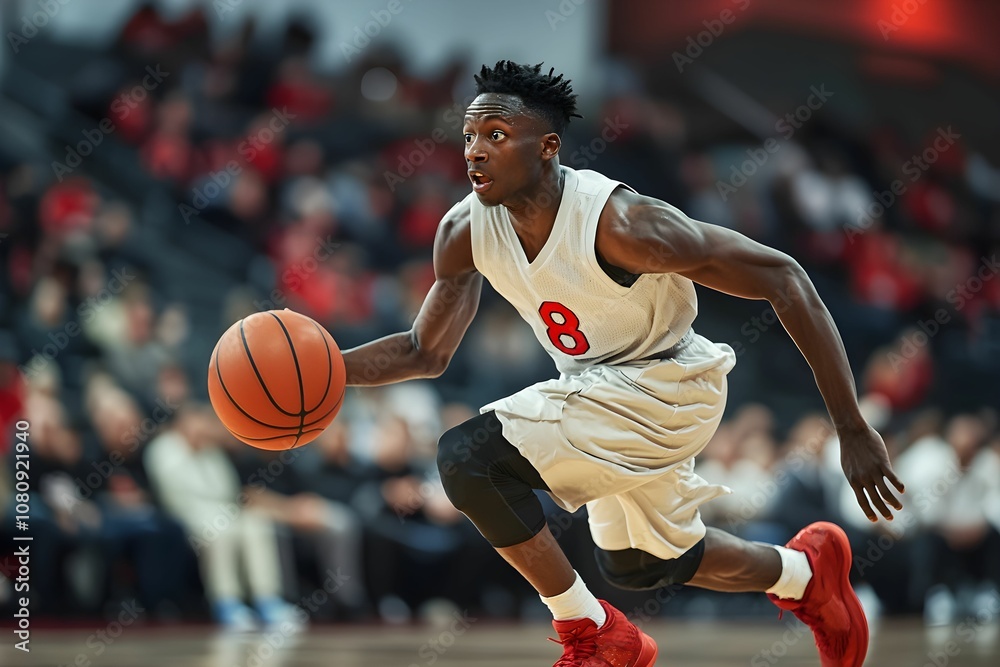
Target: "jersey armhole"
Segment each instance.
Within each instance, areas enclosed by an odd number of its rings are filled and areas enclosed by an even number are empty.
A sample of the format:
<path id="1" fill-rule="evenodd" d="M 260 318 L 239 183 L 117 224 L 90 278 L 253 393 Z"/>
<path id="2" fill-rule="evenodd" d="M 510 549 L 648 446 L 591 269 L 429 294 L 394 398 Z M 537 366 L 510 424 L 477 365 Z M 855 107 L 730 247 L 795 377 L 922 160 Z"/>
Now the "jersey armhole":
<path id="1" fill-rule="evenodd" d="M 591 269 L 610 290 L 620 295 L 625 295 L 631 292 L 639 283 L 645 279 L 647 274 L 642 274 L 629 286 L 621 285 L 610 277 L 604 270 L 597 258 L 596 245 L 596 236 L 600 217 L 610 197 L 617 188 L 621 187 L 633 192 L 632 188 L 622 183 L 612 180 L 607 186 L 597 193 L 595 197 L 600 205 L 592 207 L 591 217 L 586 222 L 584 238 L 585 252 L 588 264 Z"/>
<path id="2" fill-rule="evenodd" d="M 481 205 L 474 199 L 475 193 L 471 193 L 465 198 L 470 200 L 470 217 L 469 221 L 473 263 L 477 271 L 485 277 L 484 264 L 487 258 L 484 246 L 484 212 Z M 459 206 L 465 201 L 464 199 L 455 206 Z"/>

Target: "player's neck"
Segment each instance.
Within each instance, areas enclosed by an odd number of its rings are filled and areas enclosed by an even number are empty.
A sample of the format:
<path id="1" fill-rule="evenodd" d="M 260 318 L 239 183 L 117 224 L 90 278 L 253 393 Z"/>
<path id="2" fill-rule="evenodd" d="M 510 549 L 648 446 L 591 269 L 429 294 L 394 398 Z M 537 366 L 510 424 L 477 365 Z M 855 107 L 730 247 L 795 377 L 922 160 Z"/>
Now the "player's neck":
<path id="1" fill-rule="evenodd" d="M 507 210 L 514 228 L 523 239 L 522 231 L 530 235 L 538 232 L 547 233 L 553 225 L 561 203 L 564 184 L 564 173 L 556 163 L 542 175 L 536 186 L 529 191 L 524 191 L 502 204 Z"/>

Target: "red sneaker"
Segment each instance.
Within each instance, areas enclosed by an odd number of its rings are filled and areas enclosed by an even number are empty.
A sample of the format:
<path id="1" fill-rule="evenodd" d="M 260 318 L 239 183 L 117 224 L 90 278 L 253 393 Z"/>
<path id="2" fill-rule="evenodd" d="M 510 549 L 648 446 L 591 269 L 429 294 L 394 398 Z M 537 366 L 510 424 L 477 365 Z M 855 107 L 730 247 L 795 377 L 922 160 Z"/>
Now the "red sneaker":
<path id="1" fill-rule="evenodd" d="M 600 628 L 589 618 L 565 621 L 552 621 L 560 640 L 551 640 L 564 646 L 564 653 L 553 667 L 652 667 L 659 652 L 654 641 L 626 618 L 623 613 L 604 601 L 599 600 L 607 615 L 606 623 Z"/>
<path id="2" fill-rule="evenodd" d="M 788 610 L 810 627 L 814 635 L 823 667 L 861 667 L 867 653 L 869 641 L 869 629 L 863 609 L 849 582 L 849 572 L 852 561 L 851 550 L 847 536 L 839 526 L 826 522 L 816 522 L 801 530 L 786 546 L 805 553 L 812 569 L 813 575 L 806 589 L 802 600 L 781 599 L 769 594 L 769 598 L 782 610 Z"/>

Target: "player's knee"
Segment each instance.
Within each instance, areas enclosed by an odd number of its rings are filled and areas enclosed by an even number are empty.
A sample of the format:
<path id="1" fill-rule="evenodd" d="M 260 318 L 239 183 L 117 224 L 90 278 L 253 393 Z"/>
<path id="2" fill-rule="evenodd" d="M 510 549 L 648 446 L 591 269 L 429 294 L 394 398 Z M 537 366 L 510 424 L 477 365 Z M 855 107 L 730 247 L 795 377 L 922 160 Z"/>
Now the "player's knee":
<path id="1" fill-rule="evenodd" d="M 482 472 L 478 469 L 481 464 L 472 456 L 468 446 L 468 436 L 459 425 L 447 431 L 441 436 L 438 443 L 437 464 L 443 487 L 449 499 L 456 508 L 462 511 L 467 507 L 473 492 L 473 479 Z"/>
<path id="2" fill-rule="evenodd" d="M 599 548 L 595 550 L 596 560 L 603 577 L 614 586 L 628 590 L 649 590 L 677 584 L 687 583 L 695 574 L 700 564 L 704 549 L 704 541 L 701 541 L 686 553 L 677 558 L 668 560 L 661 559 L 638 549 L 607 551 Z"/>

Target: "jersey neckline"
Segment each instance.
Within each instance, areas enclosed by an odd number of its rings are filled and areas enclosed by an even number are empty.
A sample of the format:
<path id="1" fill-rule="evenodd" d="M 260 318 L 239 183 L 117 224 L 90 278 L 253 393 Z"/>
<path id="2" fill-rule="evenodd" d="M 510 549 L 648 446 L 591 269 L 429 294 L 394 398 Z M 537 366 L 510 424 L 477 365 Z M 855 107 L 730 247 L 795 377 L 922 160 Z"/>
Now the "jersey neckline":
<path id="1" fill-rule="evenodd" d="M 561 237 L 571 207 L 567 205 L 567 193 L 575 191 L 577 187 L 577 178 L 574 170 L 561 165 L 560 169 L 564 177 L 560 203 L 553 225 L 545 242 L 533 261 L 528 261 L 523 245 L 514 228 L 508 211 L 504 209 L 505 230 L 512 246 L 517 254 L 518 261 L 529 273 L 533 273 L 545 264 L 546 260 L 551 256 Z"/>

